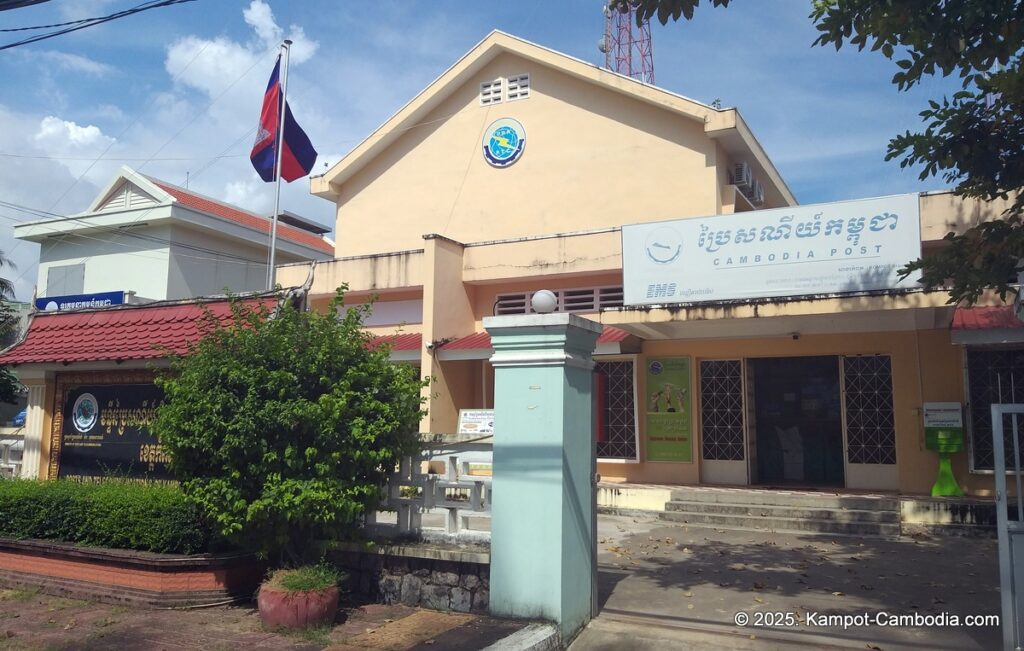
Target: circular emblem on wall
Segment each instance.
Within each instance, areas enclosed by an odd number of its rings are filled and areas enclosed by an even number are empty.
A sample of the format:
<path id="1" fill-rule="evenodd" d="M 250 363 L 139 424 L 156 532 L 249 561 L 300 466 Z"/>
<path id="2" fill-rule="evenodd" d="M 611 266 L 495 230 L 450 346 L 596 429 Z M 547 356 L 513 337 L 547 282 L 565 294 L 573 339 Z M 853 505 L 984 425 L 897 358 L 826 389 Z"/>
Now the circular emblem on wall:
<path id="1" fill-rule="evenodd" d="M 652 375 L 659 375 L 663 370 L 663 364 L 659 361 L 656 360 L 651 362 L 649 366 L 649 370 Z"/>
<path id="2" fill-rule="evenodd" d="M 682 236 L 672 228 L 667 226 L 663 226 L 655 229 L 649 234 L 645 241 L 645 248 L 646 254 L 650 259 L 659 264 L 668 264 L 673 262 L 680 256 L 682 245 Z"/>
<path id="3" fill-rule="evenodd" d="M 90 393 L 85 393 L 78 397 L 74 404 L 72 412 L 72 421 L 75 429 L 82 433 L 86 433 L 94 427 L 98 420 L 99 408 L 96 398 Z"/>
<path id="4" fill-rule="evenodd" d="M 524 126 L 513 118 L 502 118 L 495 121 L 485 129 L 482 143 L 483 153 L 488 163 L 496 167 L 506 167 L 517 161 L 524 151 L 526 138 Z"/>

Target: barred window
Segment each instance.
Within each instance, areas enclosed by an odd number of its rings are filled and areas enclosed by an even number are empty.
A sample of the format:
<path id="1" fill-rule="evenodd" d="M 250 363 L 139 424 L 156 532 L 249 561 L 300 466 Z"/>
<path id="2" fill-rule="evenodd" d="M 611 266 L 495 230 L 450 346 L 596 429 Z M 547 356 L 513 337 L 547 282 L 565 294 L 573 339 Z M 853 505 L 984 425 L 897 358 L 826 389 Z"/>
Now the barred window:
<path id="1" fill-rule="evenodd" d="M 602 395 L 601 405 L 602 413 L 598 415 L 597 458 L 637 460 L 634 366 L 632 359 L 622 361 L 597 361 L 594 369 L 601 377 L 596 388 Z"/>

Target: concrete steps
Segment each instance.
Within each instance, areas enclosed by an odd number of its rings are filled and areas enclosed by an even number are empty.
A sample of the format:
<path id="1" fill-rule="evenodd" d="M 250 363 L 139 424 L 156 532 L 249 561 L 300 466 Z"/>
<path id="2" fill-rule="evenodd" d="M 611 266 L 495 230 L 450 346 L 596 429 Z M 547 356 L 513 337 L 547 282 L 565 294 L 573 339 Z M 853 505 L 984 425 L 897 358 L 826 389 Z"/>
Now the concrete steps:
<path id="1" fill-rule="evenodd" d="M 883 537 L 896 537 L 900 535 L 900 504 L 898 499 L 881 496 L 762 490 L 722 489 L 675 489 L 659 516 L 663 520 L 704 527 L 797 533 Z"/>

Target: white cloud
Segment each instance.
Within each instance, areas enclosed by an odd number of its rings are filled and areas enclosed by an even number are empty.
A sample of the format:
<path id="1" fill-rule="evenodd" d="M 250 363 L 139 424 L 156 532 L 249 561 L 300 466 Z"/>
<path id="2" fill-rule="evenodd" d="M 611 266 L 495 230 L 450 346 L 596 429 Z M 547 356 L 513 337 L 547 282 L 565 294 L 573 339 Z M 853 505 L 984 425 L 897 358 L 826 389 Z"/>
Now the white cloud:
<path id="1" fill-rule="evenodd" d="M 257 54 L 248 48 L 223 37 L 210 40 L 188 35 L 169 46 L 165 60 L 165 70 L 182 84 L 201 91 L 211 99 L 221 94 L 231 83 L 236 81 L 252 68 L 257 59 Z"/>
<path id="2" fill-rule="evenodd" d="M 110 13 L 110 6 L 113 0 L 67 0 L 58 4 L 61 14 L 66 20 L 78 20 L 89 18 L 99 17 Z"/>
<path id="3" fill-rule="evenodd" d="M 0 104 L 0 124 L 5 125 L 0 131 L 0 152 L 17 152 L 24 157 L 16 159 L 3 158 L 4 173 L 0 175 L 0 195 L 5 201 L 27 207 L 63 214 L 70 214 L 84 208 L 99 190 L 87 180 L 75 183 L 77 176 L 61 161 L 48 157 L 52 155 L 34 136 L 40 131 L 39 118 L 13 111 Z M 0 249 L 13 260 L 18 269 L 0 268 L 0 276 L 14 281 L 17 299 L 24 300 L 31 298 L 36 281 L 39 245 L 13 239 L 13 226 L 14 222 L 35 220 L 39 217 L 7 207 L 0 209 Z M 65 195 L 61 201 L 55 201 L 60 195 Z"/>
<path id="4" fill-rule="evenodd" d="M 32 53 L 32 58 L 42 64 L 48 64 L 62 71 L 85 74 L 96 77 L 102 77 L 112 73 L 115 69 L 110 65 L 96 61 L 85 56 L 53 50 Z"/>
<path id="5" fill-rule="evenodd" d="M 274 50 L 282 43 L 284 31 L 275 20 L 270 6 L 261 0 L 253 0 L 243 12 L 244 21 L 255 30 L 257 36 L 265 49 Z M 310 60 L 320 46 L 318 42 L 307 37 L 302 26 L 292 25 L 289 28 L 288 38 L 293 41 L 290 53 L 290 62 L 298 64 Z"/>
<path id="6" fill-rule="evenodd" d="M 114 139 L 104 135 L 99 128 L 93 125 L 81 126 L 72 121 L 63 120 L 54 116 L 46 116 L 40 123 L 39 128 L 34 137 L 37 143 L 47 147 L 56 146 L 66 144 L 75 149 L 93 146 L 104 147 L 113 142 Z M 58 148 L 52 151 L 60 151 Z"/>
<path id="7" fill-rule="evenodd" d="M 254 0 L 243 12 L 244 21 L 253 28 L 262 42 L 271 47 L 282 40 L 282 31 L 275 21 L 269 5 L 259 0 Z"/>
<path id="8" fill-rule="evenodd" d="M 267 192 L 261 192 L 265 184 L 260 180 L 250 179 L 232 181 L 226 184 L 223 193 L 219 193 L 223 201 L 243 207 L 255 212 L 268 214 L 272 213 L 272 199 Z"/>

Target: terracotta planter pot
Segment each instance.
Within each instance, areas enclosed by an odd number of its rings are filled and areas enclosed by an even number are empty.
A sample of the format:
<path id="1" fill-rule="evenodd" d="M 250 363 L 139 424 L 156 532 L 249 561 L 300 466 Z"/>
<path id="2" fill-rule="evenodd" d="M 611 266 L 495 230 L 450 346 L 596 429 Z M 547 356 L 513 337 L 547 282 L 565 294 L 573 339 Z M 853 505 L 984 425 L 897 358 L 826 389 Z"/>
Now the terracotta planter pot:
<path id="1" fill-rule="evenodd" d="M 265 627 L 272 630 L 278 628 L 301 629 L 313 626 L 332 623 L 338 607 L 339 592 L 336 586 L 316 590 L 291 592 L 264 584 L 260 589 L 257 601 L 261 621 Z"/>

